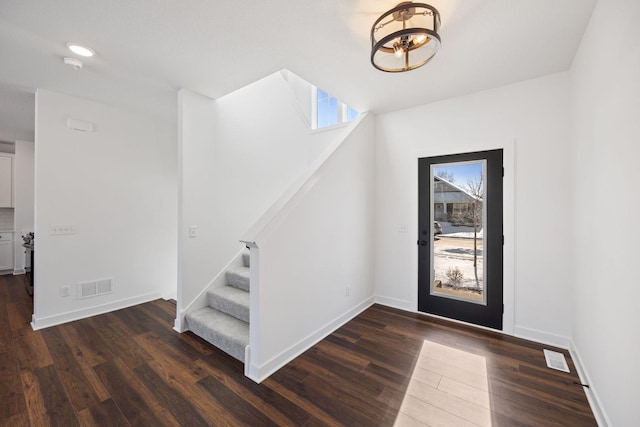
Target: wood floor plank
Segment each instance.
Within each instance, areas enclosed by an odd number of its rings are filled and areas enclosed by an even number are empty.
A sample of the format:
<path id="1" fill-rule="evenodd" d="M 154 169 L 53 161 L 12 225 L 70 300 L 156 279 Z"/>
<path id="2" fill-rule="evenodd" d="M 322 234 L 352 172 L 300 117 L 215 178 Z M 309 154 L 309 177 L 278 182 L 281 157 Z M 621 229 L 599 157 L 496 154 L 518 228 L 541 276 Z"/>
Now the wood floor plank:
<path id="1" fill-rule="evenodd" d="M 174 320 L 176 317 L 176 300 L 162 300 L 154 300 L 149 303 L 161 309 L 171 316 L 172 320 L 171 321 L 171 326 L 173 327 Z"/>
<path id="2" fill-rule="evenodd" d="M 232 391 L 219 381 L 211 376 L 207 376 L 197 383 L 215 400 L 223 407 L 234 416 L 237 421 L 237 425 L 241 425 L 278 426 L 278 424 L 269 418 L 249 403 Z"/>
<path id="3" fill-rule="evenodd" d="M 148 389 L 118 358 L 113 358 L 94 368 L 115 402 L 132 426 L 154 425 L 161 426 L 179 426 L 178 422 L 154 397 Z"/>
<path id="4" fill-rule="evenodd" d="M 95 393 L 98 400 L 103 401 L 109 399 L 110 396 L 102 383 L 93 369 L 93 364 L 85 356 L 86 353 L 80 349 L 85 347 L 78 345 L 80 339 L 77 335 L 72 327 L 67 328 L 63 327 L 60 330 L 61 335 L 69 347 L 72 351 L 72 353 L 87 383 Z"/>
<path id="5" fill-rule="evenodd" d="M 23 302 L 17 303 L 11 303 L 7 304 L 6 309 L 9 324 L 11 331 L 15 331 L 23 328 L 30 327 L 30 321 L 32 313 L 30 307 Z"/>
<path id="6" fill-rule="evenodd" d="M 22 386 L 16 361 L 12 352 L 0 353 L 0 402 L 3 402 L 0 406 L 0 421 L 11 417 L 26 410 L 26 406 L 24 396 L 22 392 Z"/>
<path id="7" fill-rule="evenodd" d="M 134 339 L 138 344 L 142 348 L 155 359 L 167 361 L 185 366 L 189 366 L 196 360 L 198 360 L 200 355 L 193 351 L 192 347 L 185 343 L 179 341 L 175 341 L 171 344 L 162 339 L 152 332 L 148 332 L 143 334 L 138 335 Z M 201 379 L 204 375 L 193 371 L 192 373 L 196 376 L 195 381 Z M 176 346 L 174 343 L 178 342 L 182 345 Z"/>
<path id="8" fill-rule="evenodd" d="M 7 326 L 10 325 L 9 314 L 8 316 L 7 306 L 3 304 L 0 304 L 0 325 L 3 325 L 0 329 L 0 353 L 4 353 L 9 351 L 13 346 L 13 341 L 12 328 Z M 0 289 L 6 288 L 5 282 L 0 281 Z M 0 295 L 0 298 L 7 300 L 6 292 L 5 290 L 4 295 Z"/>
<path id="9" fill-rule="evenodd" d="M 53 427 L 66 427 L 79 426 L 79 424 L 69 398 L 58 375 L 58 372 L 53 365 L 35 369 L 35 379 L 38 384 L 38 389 L 41 394 L 49 424 Z"/>
<path id="10" fill-rule="evenodd" d="M 448 393 L 440 389 L 431 387 L 419 381 L 412 381 L 409 385 L 405 398 L 410 396 L 443 410 L 474 424 L 484 427 L 491 427 L 491 414 L 490 409 L 470 402 L 464 399 Z M 488 392 L 484 392 L 487 396 L 489 400 Z"/>
<path id="11" fill-rule="evenodd" d="M 80 425 L 84 427 L 93 427 L 97 426 L 104 427 L 129 427 L 130 425 L 123 413 L 122 413 L 113 400 L 109 398 L 91 407 L 82 410 L 77 413 L 77 415 Z"/>
<path id="12" fill-rule="evenodd" d="M 153 302 L 149 302 L 140 305 L 139 307 L 143 312 L 157 321 L 162 324 L 164 324 L 169 327 L 173 327 L 175 316 L 175 310 L 173 313 L 169 313 L 161 308 L 159 305 Z"/>
<path id="13" fill-rule="evenodd" d="M 206 393 L 203 393 L 202 388 L 193 381 L 193 377 L 184 371 L 175 369 L 175 365 L 171 364 L 166 365 L 162 362 L 158 360 L 149 361 L 147 365 L 157 373 L 169 387 L 178 391 L 184 396 L 189 398 L 191 403 L 204 419 L 212 426 L 217 425 L 234 425 L 237 421 L 234 417 L 227 413 L 224 407 L 220 406 L 217 402 L 208 398 Z"/>
<path id="14" fill-rule="evenodd" d="M 302 384 L 299 380 L 298 382 L 288 375 L 281 375 L 277 380 L 272 378 L 278 375 L 277 374 L 266 380 L 264 384 L 280 395 L 292 402 L 312 415 L 312 418 L 306 423 L 312 425 L 317 425 L 340 426 L 344 424 L 334 418 L 322 408 L 316 405 L 316 402 L 311 401 L 304 396 L 299 395 L 296 391 Z M 291 364 L 287 369 L 292 370 Z"/>
<path id="15" fill-rule="evenodd" d="M 31 327 L 24 327 L 13 332 L 13 345 L 20 370 L 32 370 L 49 365 L 53 363 L 48 347 L 41 334 L 33 331 Z"/>
<path id="16" fill-rule="evenodd" d="M 150 355 L 133 340 L 131 335 L 127 334 L 125 329 L 120 327 L 114 322 L 110 322 L 106 315 L 96 316 L 88 320 L 95 332 L 101 335 L 103 340 L 109 344 L 110 348 L 110 353 L 115 354 L 130 368 L 134 368 L 152 359 Z M 111 358 L 112 357 L 104 358 L 101 352 L 96 359 L 90 359 L 92 366 L 99 364 Z"/>
<path id="17" fill-rule="evenodd" d="M 308 421 L 311 416 L 308 412 L 266 385 L 259 385 L 243 376 L 239 376 L 233 365 L 224 363 L 207 363 L 207 361 L 197 361 L 196 364 L 213 377 L 224 384 L 225 386 L 247 401 L 264 414 L 279 425 L 289 425 L 296 426 L 303 425 Z"/>
<path id="18" fill-rule="evenodd" d="M 0 276 L 0 320 L 9 326 L 0 332 L 0 425 L 57 426 L 149 426 L 206 425 L 219 426 L 273 425 L 284 426 L 391 426 L 460 425 L 523 426 L 596 426 L 582 387 L 572 384 L 579 379 L 569 356 L 570 374 L 549 370 L 545 364 L 542 345 L 496 333 L 375 304 L 258 385 L 244 376 L 244 365 L 190 332 L 179 334 L 173 331 L 176 303 L 159 300 L 39 331 L 29 329 L 33 302 L 24 290 L 23 276 Z"/>
<path id="19" fill-rule="evenodd" d="M 30 427 L 30 422 L 27 413 L 23 412 L 20 412 L 8 418 L 0 421 L 0 427 Z"/>
<path id="20" fill-rule="evenodd" d="M 157 373 L 147 365 L 143 364 L 133 370 L 139 379 L 146 385 L 154 396 L 162 406 L 172 413 L 175 418 L 181 425 L 208 427 L 207 422 L 190 402 L 187 396 L 182 395 L 179 391 L 167 385 Z"/>
<path id="21" fill-rule="evenodd" d="M 413 418 L 429 426 L 444 426 L 467 427 L 477 427 L 478 425 L 468 421 L 452 413 L 446 411 L 438 407 L 409 395 L 405 399 L 400 412 Z"/>
<path id="22" fill-rule="evenodd" d="M 98 403 L 100 399 L 97 392 L 85 376 L 72 351 L 65 341 L 62 335 L 62 328 L 50 328 L 42 331 L 42 335 L 49 349 L 55 368 L 58 372 L 58 376 L 63 385 L 74 408 L 78 411 Z"/>
<path id="23" fill-rule="evenodd" d="M 103 331 L 94 327 L 93 319 L 87 319 L 87 321 L 79 322 L 73 322 L 63 325 L 59 328 L 61 333 L 67 344 L 74 354 L 81 353 L 86 361 L 92 366 L 99 364 L 114 357 L 116 350 L 113 340 L 106 336 Z"/>
<path id="24" fill-rule="evenodd" d="M 46 415 L 46 409 L 42 392 L 41 392 L 39 384 L 34 371 L 25 370 L 20 373 L 27 409 L 27 413 L 26 414 L 32 426 L 46 426 L 50 425 L 48 415 Z"/>

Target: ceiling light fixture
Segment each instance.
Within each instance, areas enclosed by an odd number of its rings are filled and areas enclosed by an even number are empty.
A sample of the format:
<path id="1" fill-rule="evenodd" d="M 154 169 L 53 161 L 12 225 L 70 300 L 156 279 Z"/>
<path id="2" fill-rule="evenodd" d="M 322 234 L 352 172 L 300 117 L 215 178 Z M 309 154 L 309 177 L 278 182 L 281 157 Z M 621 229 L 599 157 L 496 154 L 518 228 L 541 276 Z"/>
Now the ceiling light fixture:
<path id="1" fill-rule="evenodd" d="M 374 23 L 371 29 L 371 62 L 374 67 L 384 72 L 402 72 L 415 69 L 429 62 L 440 49 L 441 41 L 438 31 L 440 26 L 440 13 L 432 6 L 424 3 L 402 2 L 382 15 Z"/>
<path id="2" fill-rule="evenodd" d="M 95 51 L 92 49 L 88 47 L 75 43 L 67 43 L 67 48 L 74 53 L 84 57 L 91 57 L 95 55 Z"/>

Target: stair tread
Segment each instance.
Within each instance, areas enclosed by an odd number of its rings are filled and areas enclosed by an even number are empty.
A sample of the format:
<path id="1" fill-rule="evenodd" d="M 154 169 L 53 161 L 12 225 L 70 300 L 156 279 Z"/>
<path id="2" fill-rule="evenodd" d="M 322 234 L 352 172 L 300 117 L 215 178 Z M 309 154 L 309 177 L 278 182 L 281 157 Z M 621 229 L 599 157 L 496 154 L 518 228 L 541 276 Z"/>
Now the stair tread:
<path id="1" fill-rule="evenodd" d="M 249 323 L 249 315 L 250 311 L 249 307 L 250 303 L 250 299 L 249 292 L 228 285 L 213 289 L 208 292 L 208 297 L 209 305 L 214 308 L 225 313 Z"/>
<path id="2" fill-rule="evenodd" d="M 186 315 L 187 323 L 190 330 L 197 335 L 229 354 L 239 360 L 244 362 L 244 354 L 245 348 L 249 343 L 249 325 L 248 323 L 210 307 L 204 307 Z"/>
<path id="3" fill-rule="evenodd" d="M 237 267 L 233 267 L 227 270 L 225 274 L 227 281 L 227 285 L 232 286 L 249 292 L 250 286 L 249 287 L 250 278 L 250 268 L 242 266 Z"/>

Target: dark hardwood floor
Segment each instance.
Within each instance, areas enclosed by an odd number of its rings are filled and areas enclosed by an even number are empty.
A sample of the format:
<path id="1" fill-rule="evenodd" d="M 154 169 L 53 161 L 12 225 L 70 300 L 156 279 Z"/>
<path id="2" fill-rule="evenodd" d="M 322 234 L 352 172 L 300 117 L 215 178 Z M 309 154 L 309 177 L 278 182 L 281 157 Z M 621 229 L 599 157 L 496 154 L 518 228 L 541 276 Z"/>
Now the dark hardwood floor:
<path id="1" fill-rule="evenodd" d="M 310 426 L 333 425 L 358 426 L 427 425 L 436 420 L 438 425 L 547 426 L 591 426 L 596 424 L 581 387 L 574 384 L 578 379 L 567 353 L 571 374 L 546 369 L 541 345 L 377 305 L 373 306 L 259 385 L 244 377 L 242 364 L 190 333 L 178 334 L 172 330 L 175 305 L 161 300 L 35 332 L 30 329 L 31 301 L 23 286 L 24 276 L 0 276 L 0 363 L 0 425 L 15 426 L 264 426 Z"/>

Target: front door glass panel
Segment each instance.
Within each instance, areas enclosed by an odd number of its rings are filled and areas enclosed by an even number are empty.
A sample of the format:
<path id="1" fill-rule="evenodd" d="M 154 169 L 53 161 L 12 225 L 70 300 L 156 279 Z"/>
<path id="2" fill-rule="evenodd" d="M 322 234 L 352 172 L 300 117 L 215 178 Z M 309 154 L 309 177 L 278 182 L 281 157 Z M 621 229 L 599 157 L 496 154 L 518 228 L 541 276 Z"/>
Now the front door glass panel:
<path id="1" fill-rule="evenodd" d="M 430 170 L 431 194 L 431 220 L 433 224 L 433 233 L 431 237 L 431 288 L 429 293 L 433 296 L 461 300 L 466 302 L 487 305 L 487 290 L 485 274 L 486 268 L 486 258 L 484 248 L 484 237 L 486 229 L 486 207 L 484 201 L 486 197 L 486 160 L 431 164 Z"/>

